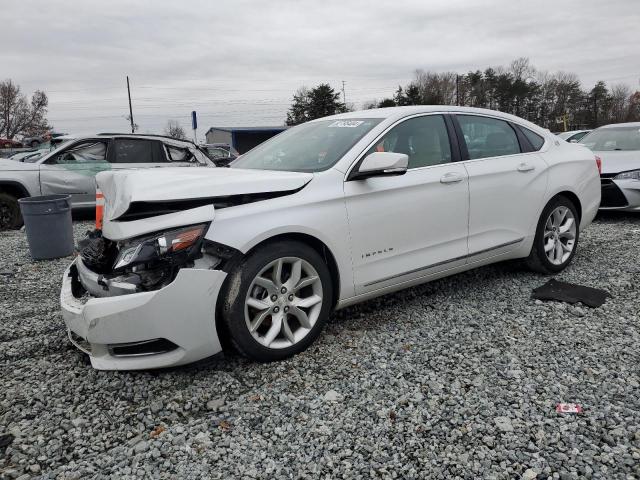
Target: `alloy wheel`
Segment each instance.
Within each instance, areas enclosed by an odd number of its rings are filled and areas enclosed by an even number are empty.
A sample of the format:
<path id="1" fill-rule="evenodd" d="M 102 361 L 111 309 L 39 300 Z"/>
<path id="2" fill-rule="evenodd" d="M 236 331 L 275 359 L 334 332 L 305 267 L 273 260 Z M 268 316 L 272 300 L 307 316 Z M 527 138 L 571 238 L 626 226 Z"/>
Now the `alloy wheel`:
<path id="1" fill-rule="evenodd" d="M 577 230 L 575 217 L 572 211 L 566 206 L 559 206 L 552 211 L 545 224 L 544 235 L 543 239 L 544 245 L 544 250 L 549 261 L 555 265 L 561 265 L 567 261 L 574 250 L 576 234 Z"/>
<path id="2" fill-rule="evenodd" d="M 245 319 L 246 325 L 253 338 L 267 348 L 278 349 L 290 347 L 302 340 L 312 329 L 319 317 L 323 303 L 323 289 L 319 274 L 309 262 L 297 257 L 283 257 L 275 260 L 266 265 L 253 280 L 249 287 L 245 302 Z"/>

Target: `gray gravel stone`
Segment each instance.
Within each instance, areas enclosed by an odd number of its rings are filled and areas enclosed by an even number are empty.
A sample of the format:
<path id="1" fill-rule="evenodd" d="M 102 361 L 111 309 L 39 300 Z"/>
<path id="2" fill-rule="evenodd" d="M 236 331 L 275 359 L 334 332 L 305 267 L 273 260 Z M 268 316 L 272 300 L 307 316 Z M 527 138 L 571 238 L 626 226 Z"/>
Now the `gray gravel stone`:
<path id="1" fill-rule="evenodd" d="M 329 390 L 324 394 L 323 398 L 325 401 L 334 402 L 338 402 L 342 400 L 343 396 L 339 393 L 334 390 Z"/>
<path id="2" fill-rule="evenodd" d="M 12 272 L 0 278 L 0 434 L 11 433 L 16 437 L 0 458 L 0 478 L 82 479 L 133 478 L 269 478 L 427 479 L 513 478 L 626 480 L 640 477 L 640 312 L 640 269 L 635 268 L 640 252 L 640 217 L 610 214 L 599 219 L 581 235 L 579 251 L 572 265 L 557 279 L 609 290 L 613 295 L 600 309 L 531 300 L 531 290 L 548 280 L 509 263 L 486 267 L 377 299 L 335 313 L 318 341 L 300 356 L 273 364 L 252 363 L 233 355 L 171 370 L 147 372 L 99 372 L 91 369 L 83 355 L 69 344 L 58 305 L 60 277 L 70 258 L 36 263 L 28 257 L 24 232 L 0 232 L 0 272 Z M 556 414 L 555 407 L 558 402 L 581 404 L 583 414 Z M 78 239 L 91 222 L 75 222 Z"/>

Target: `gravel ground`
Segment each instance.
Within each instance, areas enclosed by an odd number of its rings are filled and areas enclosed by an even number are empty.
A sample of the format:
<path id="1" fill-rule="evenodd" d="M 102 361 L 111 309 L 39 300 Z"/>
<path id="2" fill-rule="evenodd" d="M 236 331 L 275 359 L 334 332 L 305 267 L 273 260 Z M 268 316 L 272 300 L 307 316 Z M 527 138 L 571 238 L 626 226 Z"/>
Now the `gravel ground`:
<path id="1" fill-rule="evenodd" d="M 13 478 L 381 478 L 563 478 L 640 479 L 640 316 L 639 216 L 607 215 L 584 232 L 574 264 L 557 278 L 609 290 L 614 297 L 599 309 L 530 300 L 531 290 L 546 280 L 508 263 L 484 268 L 391 295 L 336 313 L 322 337 L 307 352 L 285 362 L 263 365 L 228 356 L 169 371 L 123 373 L 94 371 L 67 340 L 58 306 L 59 279 L 69 259 L 46 262 L 30 261 L 23 232 L 0 232 L 0 433 L 16 437 L 6 449 L 0 446 L 0 477 Z M 554 407 L 559 402 L 581 403 L 583 414 L 557 414 Z M 78 237 L 90 226 L 86 221 L 74 224 Z"/>

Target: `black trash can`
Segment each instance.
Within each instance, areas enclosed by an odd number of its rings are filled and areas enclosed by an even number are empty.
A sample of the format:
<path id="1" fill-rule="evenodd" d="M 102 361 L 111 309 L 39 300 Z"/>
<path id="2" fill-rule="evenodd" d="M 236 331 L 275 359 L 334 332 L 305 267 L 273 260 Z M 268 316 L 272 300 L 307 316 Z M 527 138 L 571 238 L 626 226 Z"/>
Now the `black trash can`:
<path id="1" fill-rule="evenodd" d="M 72 254 L 74 250 L 74 245 L 70 195 L 59 195 L 37 196 L 18 199 L 25 226 L 29 248 L 32 258 L 37 260 L 64 257 Z"/>

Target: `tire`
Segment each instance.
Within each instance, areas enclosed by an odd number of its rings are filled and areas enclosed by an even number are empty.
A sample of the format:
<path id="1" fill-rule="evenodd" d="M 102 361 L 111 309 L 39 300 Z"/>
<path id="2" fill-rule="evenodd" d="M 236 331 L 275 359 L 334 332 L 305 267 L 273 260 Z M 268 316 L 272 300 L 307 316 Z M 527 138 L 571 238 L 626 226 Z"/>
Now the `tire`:
<path id="1" fill-rule="evenodd" d="M 0 192 L 0 230 L 17 229 L 22 226 L 23 222 L 17 198 L 7 193 Z"/>
<path id="2" fill-rule="evenodd" d="M 33 148 L 38 147 L 40 144 L 40 142 L 36 140 L 32 140 L 34 141 L 31 141 L 30 146 Z"/>
<path id="3" fill-rule="evenodd" d="M 333 287 L 329 270 L 323 259 L 315 250 L 304 244 L 292 240 L 265 245 L 249 255 L 230 273 L 221 292 L 222 305 L 220 313 L 224 331 L 228 332 L 232 344 L 241 354 L 250 359 L 261 362 L 277 361 L 290 357 L 305 350 L 320 334 L 332 309 Z M 295 276 L 294 269 L 301 273 Z M 280 275 L 276 274 L 279 265 Z M 292 273 L 298 280 L 292 279 Z"/>
<path id="4" fill-rule="evenodd" d="M 534 271 L 548 275 L 559 273 L 567 267 L 575 255 L 577 249 L 579 237 L 579 217 L 574 203 L 565 196 L 559 195 L 550 200 L 544 209 L 538 222 L 535 236 L 531 251 L 525 262 L 528 268 Z M 566 210 L 566 215 L 559 225 L 555 225 L 562 214 Z M 573 226 L 566 226 L 569 219 L 573 219 Z M 547 251 L 552 242 L 554 246 L 551 250 Z M 571 251 L 567 251 L 571 239 Z M 558 216 L 550 217 L 557 212 L 560 212 Z M 558 241 L 561 244 L 558 248 Z"/>

